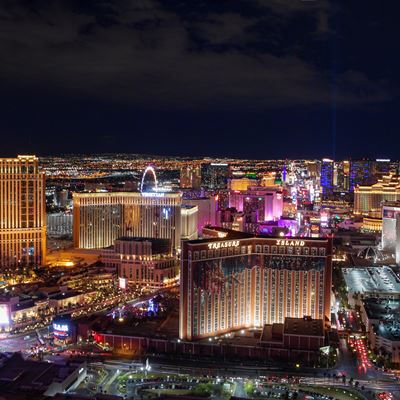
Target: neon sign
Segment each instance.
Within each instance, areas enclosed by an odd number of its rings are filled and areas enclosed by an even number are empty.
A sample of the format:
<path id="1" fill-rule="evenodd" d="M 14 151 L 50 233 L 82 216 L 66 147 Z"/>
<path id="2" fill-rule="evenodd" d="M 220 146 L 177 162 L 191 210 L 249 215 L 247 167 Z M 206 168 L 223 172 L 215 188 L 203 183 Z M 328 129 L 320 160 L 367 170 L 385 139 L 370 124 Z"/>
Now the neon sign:
<path id="1" fill-rule="evenodd" d="M 165 193 L 159 192 L 143 192 L 140 194 L 144 197 L 165 197 Z"/>
<path id="2" fill-rule="evenodd" d="M 68 332 L 69 330 L 69 328 L 67 324 L 60 324 L 54 323 L 53 325 L 53 329 L 56 331 L 64 332 Z"/>
<path id="3" fill-rule="evenodd" d="M 296 246 L 301 247 L 305 246 L 305 242 L 302 240 L 295 240 L 281 239 L 277 239 L 275 243 L 279 246 Z"/>
<path id="4" fill-rule="evenodd" d="M 119 277 L 119 288 L 125 290 L 127 287 L 127 279 L 122 277 Z"/>
<path id="5" fill-rule="evenodd" d="M 239 245 L 239 241 L 237 240 L 233 241 L 227 241 L 223 242 L 209 243 L 208 246 L 209 249 L 216 249 L 232 247 L 238 247 Z"/>

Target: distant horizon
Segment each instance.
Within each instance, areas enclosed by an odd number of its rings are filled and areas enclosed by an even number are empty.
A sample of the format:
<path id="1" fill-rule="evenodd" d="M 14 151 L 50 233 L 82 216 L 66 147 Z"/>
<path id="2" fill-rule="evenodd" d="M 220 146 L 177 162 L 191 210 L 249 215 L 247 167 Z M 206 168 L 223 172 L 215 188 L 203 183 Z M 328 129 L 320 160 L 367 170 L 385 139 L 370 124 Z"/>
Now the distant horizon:
<path id="1" fill-rule="evenodd" d="M 39 154 L 31 152 L 25 152 L 12 155 L 4 155 L 0 153 L 0 158 L 13 158 L 24 155 L 31 155 L 39 158 L 54 158 L 61 157 L 59 158 L 74 156 L 72 157 L 77 157 L 116 156 L 134 156 L 146 158 L 151 158 L 160 157 L 168 159 L 173 158 L 193 160 L 221 159 L 221 160 L 254 161 L 289 161 L 312 160 L 322 161 L 324 159 L 331 159 L 334 161 L 359 161 L 363 160 L 370 161 L 377 161 L 400 162 L 400 159 L 395 159 L 383 157 L 367 157 L 369 156 L 353 158 L 351 157 L 344 158 L 342 157 L 334 159 L 325 156 L 317 157 L 299 157 L 293 158 L 289 157 L 283 158 L 246 158 L 234 156 L 220 155 L 211 156 L 209 155 L 200 156 L 194 155 L 178 155 L 149 153 L 115 152 L 96 152 L 92 153 L 80 152 L 75 153 L 70 152 L 55 154 Z"/>

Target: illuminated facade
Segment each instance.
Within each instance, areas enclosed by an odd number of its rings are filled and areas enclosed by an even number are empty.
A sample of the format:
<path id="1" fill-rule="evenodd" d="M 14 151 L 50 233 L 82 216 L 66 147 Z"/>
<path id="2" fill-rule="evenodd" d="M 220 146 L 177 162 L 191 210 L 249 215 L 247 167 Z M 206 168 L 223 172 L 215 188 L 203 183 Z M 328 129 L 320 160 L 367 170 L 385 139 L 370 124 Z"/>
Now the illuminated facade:
<path id="1" fill-rule="evenodd" d="M 400 177 L 389 175 L 379 179 L 377 183 L 369 186 L 358 186 L 354 188 L 354 213 L 359 214 L 367 213 L 371 210 L 380 208 L 383 201 L 395 201 L 400 200 Z"/>
<path id="2" fill-rule="evenodd" d="M 276 220 L 282 216 L 283 210 L 283 194 L 281 188 L 251 187 L 246 191 L 231 191 L 229 194 L 229 207 L 234 207 L 237 211 L 242 212 L 247 216 L 252 217 L 252 221 L 257 222 Z"/>
<path id="3" fill-rule="evenodd" d="M 116 240 L 113 248 L 103 249 L 101 257 L 102 261 L 108 266 L 113 266 L 117 268 L 120 288 L 125 289 L 129 286 L 146 287 L 153 289 L 173 286 L 177 284 L 179 277 L 179 265 L 176 258 L 172 255 L 170 243 L 169 239 L 134 238 L 125 237 Z"/>
<path id="4" fill-rule="evenodd" d="M 181 232 L 181 207 L 182 201 L 181 194 L 175 193 L 143 192 L 117 192 L 113 193 L 75 193 L 73 197 L 74 206 L 73 217 L 74 224 L 73 229 L 74 247 L 90 249 L 107 247 L 113 245 L 115 239 L 122 236 L 170 239 L 172 249 L 180 248 Z"/>
<path id="5" fill-rule="evenodd" d="M 184 242 L 183 245 L 180 280 L 180 339 L 191 340 L 218 335 L 244 328 L 261 327 L 265 324 L 283 323 L 286 317 L 297 318 L 310 315 L 313 319 L 322 319 L 325 324 L 329 322 L 330 312 L 332 245 L 331 239 L 313 239 L 297 238 L 289 239 L 258 237 L 249 234 L 230 233 L 223 239 L 208 239 Z"/>
<path id="6" fill-rule="evenodd" d="M 202 185 L 210 189 L 216 190 L 217 189 L 227 189 L 229 176 L 230 174 L 230 169 L 228 163 L 207 163 L 201 165 L 201 179 Z"/>
<path id="7" fill-rule="evenodd" d="M 378 177 L 383 177 L 381 176 L 389 175 L 391 172 L 391 160 L 389 159 L 376 159 L 373 165 L 373 174 Z M 397 173 L 396 169 L 393 173 Z"/>
<path id="8" fill-rule="evenodd" d="M 329 159 L 323 159 L 321 165 L 320 185 L 322 189 L 322 193 L 324 196 L 328 196 L 332 194 L 333 193 L 334 173 L 334 161 Z"/>
<path id="9" fill-rule="evenodd" d="M 242 177 L 244 178 L 235 178 L 230 180 L 229 182 L 230 190 L 235 191 L 244 191 L 248 190 L 249 187 L 253 186 L 257 186 L 257 180 L 255 179 L 251 179 L 247 177 Z"/>
<path id="10" fill-rule="evenodd" d="M 263 173 L 261 176 L 260 182 L 260 186 L 267 187 L 273 187 L 280 186 L 280 183 L 277 183 L 277 179 L 276 174 L 275 172 L 270 172 L 268 173 Z"/>
<path id="11" fill-rule="evenodd" d="M 193 188 L 195 189 L 200 188 L 201 184 L 201 169 L 200 165 L 186 165 L 181 168 L 180 173 L 180 187 L 183 188 Z"/>
<path id="12" fill-rule="evenodd" d="M 217 201 L 216 197 L 212 196 L 210 197 L 203 197 L 191 199 L 183 199 L 183 204 L 189 206 L 196 206 L 198 210 L 197 219 L 197 229 L 198 235 L 201 235 L 203 228 L 207 225 L 216 226 Z"/>
<path id="13" fill-rule="evenodd" d="M 349 191 L 350 185 L 350 162 L 345 160 L 345 161 L 336 162 L 335 161 L 334 166 L 333 185 L 335 189 L 335 190 L 342 191 L 346 192 Z"/>
<path id="14" fill-rule="evenodd" d="M 373 162 L 370 160 L 355 160 L 350 162 L 350 167 L 349 186 L 350 192 L 353 192 L 356 186 L 365 185 L 371 183 L 373 172 Z"/>
<path id="15" fill-rule="evenodd" d="M 181 238 L 185 240 L 190 240 L 197 239 L 198 235 L 198 207 L 193 205 L 181 205 Z"/>
<path id="16" fill-rule="evenodd" d="M 15 158 L 6 158 L 0 159 L 0 267 L 14 267 L 20 265 L 40 265 L 44 262 L 46 247 L 46 221 L 45 198 L 45 177 L 38 165 L 38 158 L 34 156 L 19 156 Z"/>
<path id="17" fill-rule="evenodd" d="M 73 216 L 71 213 L 64 213 L 61 212 L 57 213 L 51 213 L 47 214 L 46 222 L 47 228 L 47 235 L 50 237 L 61 237 L 65 236 L 70 237 L 72 236 Z"/>
<path id="18" fill-rule="evenodd" d="M 396 259 L 396 263 L 400 265 L 400 201 L 395 202 L 386 202 L 382 204 L 382 250 L 390 252 L 394 254 Z"/>
<path id="19" fill-rule="evenodd" d="M 375 233 L 383 231 L 382 230 L 382 218 L 378 217 L 371 216 L 367 216 L 363 218 L 362 229 L 363 232 L 371 232 Z"/>

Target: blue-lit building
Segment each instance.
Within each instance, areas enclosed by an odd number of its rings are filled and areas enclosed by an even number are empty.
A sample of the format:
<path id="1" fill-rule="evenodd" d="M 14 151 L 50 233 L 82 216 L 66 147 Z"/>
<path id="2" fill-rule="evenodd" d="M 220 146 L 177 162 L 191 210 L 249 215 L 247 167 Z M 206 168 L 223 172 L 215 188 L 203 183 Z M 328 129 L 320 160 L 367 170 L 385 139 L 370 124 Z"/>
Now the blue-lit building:
<path id="1" fill-rule="evenodd" d="M 363 185 L 375 183 L 373 181 L 373 161 L 369 160 L 355 160 L 350 162 L 350 175 L 349 186 L 350 192 L 353 192 L 355 187 L 358 185 Z"/>
<path id="2" fill-rule="evenodd" d="M 320 186 L 321 184 L 322 194 L 324 196 L 328 196 L 333 194 L 333 189 L 334 167 L 334 161 L 329 159 L 323 159 L 321 165 Z"/>

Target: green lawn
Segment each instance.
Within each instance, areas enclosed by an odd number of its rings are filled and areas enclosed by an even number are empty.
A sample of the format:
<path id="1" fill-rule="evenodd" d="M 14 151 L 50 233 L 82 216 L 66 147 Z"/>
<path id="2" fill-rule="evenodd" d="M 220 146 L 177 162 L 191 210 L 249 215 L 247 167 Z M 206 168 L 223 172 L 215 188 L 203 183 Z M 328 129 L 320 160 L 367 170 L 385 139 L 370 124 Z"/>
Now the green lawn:
<path id="1" fill-rule="evenodd" d="M 166 379 L 168 375 L 169 377 L 170 375 L 170 380 L 178 376 L 176 375 L 167 374 L 159 373 L 148 373 L 146 378 L 146 376 L 145 372 L 127 372 L 119 375 L 117 379 L 119 380 L 117 381 L 124 381 L 130 379 L 155 379 L 162 378 Z"/>

